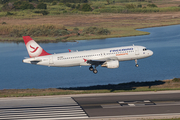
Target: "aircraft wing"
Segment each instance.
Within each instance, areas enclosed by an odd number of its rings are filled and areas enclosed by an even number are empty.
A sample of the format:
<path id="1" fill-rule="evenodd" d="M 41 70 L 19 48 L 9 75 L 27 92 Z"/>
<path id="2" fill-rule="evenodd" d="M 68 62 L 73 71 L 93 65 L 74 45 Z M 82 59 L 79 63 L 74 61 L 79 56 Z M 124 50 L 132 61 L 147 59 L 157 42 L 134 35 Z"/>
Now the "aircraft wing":
<path id="1" fill-rule="evenodd" d="M 107 61 L 101 60 L 87 60 L 87 64 L 88 63 L 92 65 L 100 65 L 104 63 L 105 62 Z"/>
<path id="2" fill-rule="evenodd" d="M 118 58 L 116 57 L 111 58 L 113 57 L 109 58 L 102 59 L 94 60 L 86 60 L 86 62 L 92 65 L 98 65 L 96 66 L 101 65 L 104 63 L 108 61 L 114 60 L 118 60 Z"/>

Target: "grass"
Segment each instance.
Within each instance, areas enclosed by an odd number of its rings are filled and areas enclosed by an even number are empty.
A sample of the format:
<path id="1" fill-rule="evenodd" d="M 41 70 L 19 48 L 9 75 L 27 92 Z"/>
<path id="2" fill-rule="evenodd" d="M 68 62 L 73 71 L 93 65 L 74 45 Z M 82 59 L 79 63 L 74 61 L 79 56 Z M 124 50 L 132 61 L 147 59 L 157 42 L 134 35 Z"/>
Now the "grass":
<path id="1" fill-rule="evenodd" d="M 81 94 L 100 93 L 108 93 L 127 92 L 131 92 L 148 91 L 152 91 L 157 92 L 155 91 L 173 90 L 180 90 L 180 84 L 179 80 L 177 81 L 179 78 L 175 78 L 171 80 L 165 80 L 163 81 L 159 80 L 147 82 L 134 82 L 115 84 L 101 85 L 84 87 L 80 87 L 62 88 L 57 88 L 39 89 L 34 89 L 36 88 L 30 89 L 8 89 L 0 90 L 0 97 L 16 97 L 33 96 L 40 96 L 59 95 L 64 95 L 77 94 Z"/>

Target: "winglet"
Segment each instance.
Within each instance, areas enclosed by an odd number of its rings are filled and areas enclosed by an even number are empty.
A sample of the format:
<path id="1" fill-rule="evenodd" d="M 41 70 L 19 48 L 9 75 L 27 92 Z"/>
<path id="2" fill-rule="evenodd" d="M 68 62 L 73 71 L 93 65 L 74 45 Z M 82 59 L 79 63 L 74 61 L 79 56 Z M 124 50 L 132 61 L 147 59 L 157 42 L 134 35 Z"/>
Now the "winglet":
<path id="1" fill-rule="evenodd" d="M 43 49 L 29 36 L 23 36 L 24 42 L 26 46 L 28 53 L 31 58 L 34 57 L 43 56 L 48 55 L 52 55 L 48 53 Z"/>

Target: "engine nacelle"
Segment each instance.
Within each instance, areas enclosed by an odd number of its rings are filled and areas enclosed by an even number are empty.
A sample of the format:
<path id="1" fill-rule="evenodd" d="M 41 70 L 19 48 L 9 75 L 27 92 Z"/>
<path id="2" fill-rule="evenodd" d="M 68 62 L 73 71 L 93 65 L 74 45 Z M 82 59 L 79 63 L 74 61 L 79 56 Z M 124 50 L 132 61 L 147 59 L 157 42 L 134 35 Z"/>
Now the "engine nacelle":
<path id="1" fill-rule="evenodd" d="M 101 67 L 114 68 L 118 68 L 119 66 L 119 61 L 117 60 L 114 60 L 106 62 L 100 66 L 103 66 Z"/>

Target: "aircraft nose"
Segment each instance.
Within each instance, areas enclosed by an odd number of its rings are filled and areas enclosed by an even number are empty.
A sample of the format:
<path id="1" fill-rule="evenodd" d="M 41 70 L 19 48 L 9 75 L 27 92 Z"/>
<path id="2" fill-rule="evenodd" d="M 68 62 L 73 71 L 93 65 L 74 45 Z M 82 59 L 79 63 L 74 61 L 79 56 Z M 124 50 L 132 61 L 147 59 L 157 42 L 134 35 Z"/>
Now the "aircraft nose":
<path id="1" fill-rule="evenodd" d="M 149 55 L 152 56 L 153 55 L 153 51 L 149 50 Z"/>

